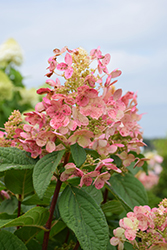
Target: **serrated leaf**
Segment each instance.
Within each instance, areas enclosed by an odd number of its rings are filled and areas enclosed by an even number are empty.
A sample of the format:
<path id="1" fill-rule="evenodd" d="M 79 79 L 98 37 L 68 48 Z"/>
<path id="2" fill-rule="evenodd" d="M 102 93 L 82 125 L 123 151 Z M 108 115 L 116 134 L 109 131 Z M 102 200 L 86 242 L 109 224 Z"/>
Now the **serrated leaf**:
<path id="1" fill-rule="evenodd" d="M 128 173 L 123 176 L 116 174 L 112 176 L 111 177 L 109 181 L 111 185 L 112 186 L 108 186 L 108 188 L 121 202 L 124 207 L 127 211 L 133 210 L 134 206 L 145 205 L 149 204 L 148 203 L 147 193 L 146 192 L 144 187 L 139 180 L 129 173 Z"/>
<path id="2" fill-rule="evenodd" d="M 102 209 L 105 214 L 107 213 L 120 214 L 122 211 L 123 213 L 124 208 L 122 206 L 121 202 L 118 200 L 109 200 L 111 201 L 107 201 L 104 205 L 103 203 L 101 207 Z"/>
<path id="3" fill-rule="evenodd" d="M 63 191 L 60 197 L 59 204 L 59 209 L 61 217 L 67 225 L 75 234 L 83 250 L 97 250 L 106 249 L 108 241 L 108 226 L 104 215 L 101 209 L 93 198 L 86 192 L 82 189 L 75 187 L 71 186 L 67 186 Z"/>
<path id="4" fill-rule="evenodd" d="M 31 209 L 23 215 L 19 217 L 14 219 L 9 219 L 12 217 L 8 215 L 7 214 L 2 217 L 7 217 L 5 218 L 0 218 L 0 228 L 4 227 L 21 226 L 31 226 L 39 228 L 44 229 L 43 225 L 45 224 L 49 217 L 49 211 L 46 209 L 42 207 L 35 207 Z"/>
<path id="5" fill-rule="evenodd" d="M 32 192 L 34 190 L 32 180 L 32 170 L 27 169 L 25 170 L 16 170 L 12 169 L 8 171 L 7 170 L 5 177 L 5 184 L 7 189 L 16 194 L 21 194 L 22 196 L 23 197 L 28 194 Z"/>
<path id="6" fill-rule="evenodd" d="M 65 150 L 60 150 L 62 151 L 53 152 L 49 154 L 46 155 L 38 161 L 34 168 L 33 175 L 33 180 L 34 188 L 36 192 L 40 199 L 42 199 L 46 190 L 49 185 L 54 172 L 56 171 L 56 169 L 60 162 L 65 152 Z"/>
<path id="7" fill-rule="evenodd" d="M 101 190 L 96 189 L 94 185 L 90 185 L 92 186 L 86 186 L 81 188 L 84 189 L 93 199 L 94 197 L 94 200 L 98 203 L 96 204 L 100 204 L 103 200 L 103 196 Z"/>
<path id="8" fill-rule="evenodd" d="M 70 146 L 72 157 L 77 167 L 79 167 L 85 162 L 86 158 L 86 153 L 85 149 L 78 144 L 79 143 L 76 143 Z"/>
<path id="9" fill-rule="evenodd" d="M 37 162 L 35 159 L 31 158 L 30 154 L 24 151 L 17 148 L 11 147 L 0 147 L 0 172 L 6 171 L 12 169 L 32 169 L 36 163 Z"/>
<path id="10" fill-rule="evenodd" d="M 27 248 L 21 240 L 16 236 L 10 232 L 6 231 L 7 230 L 3 230 L 1 231 L 0 232 L 0 249 L 3 250 L 27 250 Z"/>

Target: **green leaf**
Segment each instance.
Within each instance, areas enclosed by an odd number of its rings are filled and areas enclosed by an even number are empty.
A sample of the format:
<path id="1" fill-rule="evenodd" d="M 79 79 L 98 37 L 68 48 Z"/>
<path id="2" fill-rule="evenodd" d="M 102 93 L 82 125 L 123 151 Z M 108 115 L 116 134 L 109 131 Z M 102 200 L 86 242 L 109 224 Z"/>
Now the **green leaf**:
<path id="1" fill-rule="evenodd" d="M 147 174 L 145 175 L 148 175 L 148 162 L 145 161 L 142 167 L 143 171 Z"/>
<path id="2" fill-rule="evenodd" d="M 0 182 L 0 192 L 2 190 L 6 190 L 6 188 L 5 184 L 1 181 Z"/>
<path id="3" fill-rule="evenodd" d="M 101 207 L 103 211 L 105 214 L 111 213 L 114 214 L 119 214 L 123 212 L 124 208 L 122 206 L 121 202 L 118 200 L 111 200 L 109 201 L 104 204 L 103 203 Z"/>
<path id="4" fill-rule="evenodd" d="M 51 230 L 49 235 L 49 239 L 51 239 L 58 234 L 67 227 L 65 223 L 61 220 L 57 220 L 53 222 L 52 225 Z M 37 236 L 36 238 L 40 241 L 42 242 L 43 240 L 44 235 L 44 231 L 42 229 Z M 55 241 L 55 238 L 54 239 Z"/>
<path id="5" fill-rule="evenodd" d="M 7 189 L 16 194 L 21 194 L 22 196 L 22 198 L 26 195 L 30 193 L 34 190 L 32 180 L 32 170 L 27 169 L 25 170 L 16 170 L 12 169 L 12 170 L 7 171 L 5 177 L 5 184 Z"/>
<path id="6" fill-rule="evenodd" d="M 24 87 L 23 83 L 22 82 L 23 78 L 19 71 L 15 70 L 14 68 L 10 68 L 10 70 L 9 74 L 11 79 L 15 86 L 20 87 Z"/>
<path id="7" fill-rule="evenodd" d="M 10 217 L 13 217 L 6 214 L 6 215 L 1 216 L 0 221 L 0 228 L 4 227 L 21 226 L 31 226 L 43 229 L 43 230 L 45 229 L 43 225 L 46 223 L 49 217 L 49 211 L 46 209 L 42 207 L 35 207 L 31 209 L 23 215 L 17 218 L 13 219 Z M 2 217 L 6 217 L 7 218 L 2 218 Z"/>
<path id="8" fill-rule="evenodd" d="M 132 174 L 135 176 L 140 170 L 142 168 L 136 167 L 134 169 L 134 166 L 136 162 L 132 162 L 127 168 L 130 172 Z"/>
<path id="9" fill-rule="evenodd" d="M 115 161 L 112 163 L 116 164 L 116 165 L 118 168 L 121 167 L 122 163 L 122 161 L 117 155 L 111 154 L 110 157 L 111 158 Z"/>
<path id="10" fill-rule="evenodd" d="M 52 225 L 52 227 L 50 233 L 49 238 L 52 238 L 53 237 L 63 230 L 66 226 L 66 225 L 62 220 L 59 220 L 55 221 Z"/>
<path id="11" fill-rule="evenodd" d="M 16 197 L 12 196 L 11 199 L 7 199 L 1 202 L 0 207 L 0 213 L 1 213 L 5 212 L 9 214 L 13 214 L 15 210 L 16 210 L 18 205 L 18 201 L 17 201 Z"/>
<path id="12" fill-rule="evenodd" d="M 124 249 L 127 250 L 133 250 L 136 249 L 132 247 L 134 246 L 128 242 L 125 242 L 124 245 Z M 158 249 L 159 249 L 159 248 L 158 247 Z"/>
<path id="13" fill-rule="evenodd" d="M 40 199 L 42 199 L 46 190 L 49 185 L 54 172 L 56 171 L 56 169 L 60 162 L 65 152 L 65 150 L 60 150 L 62 151 L 53 152 L 49 154 L 46 155 L 38 161 L 34 168 L 33 175 L 33 180 L 34 188 L 36 192 Z"/>
<path id="14" fill-rule="evenodd" d="M 27 250 L 27 248 L 21 240 L 16 236 L 10 232 L 6 231 L 7 230 L 3 230 L 1 231 L 0 232 L 0 249 L 3 250 Z"/>
<path id="15" fill-rule="evenodd" d="M 134 206 L 145 205 L 149 204 L 148 203 L 147 193 L 146 192 L 144 187 L 139 180 L 129 173 L 128 173 L 123 176 L 116 174 L 112 176 L 111 177 L 109 181 L 111 185 L 107 187 L 115 196 L 117 198 L 120 200 L 124 208 L 128 211 L 133 210 Z"/>
<path id="16" fill-rule="evenodd" d="M 11 147 L 0 147 L 0 172 L 6 171 L 12 169 L 32 169 L 36 163 L 36 162 L 37 161 L 30 157 L 30 154 L 17 148 Z"/>
<path id="17" fill-rule="evenodd" d="M 67 186 L 62 193 L 60 197 L 59 204 L 59 209 L 61 217 L 67 225 L 75 234 L 83 250 L 97 250 L 106 249 L 108 241 L 108 226 L 104 215 L 101 209 L 93 198 L 86 192 L 82 189 L 75 187 L 71 186 Z"/>
<path id="18" fill-rule="evenodd" d="M 83 189 L 98 203 L 96 204 L 100 204 L 103 200 L 103 196 L 101 190 L 96 189 L 94 185 L 90 185 L 92 186 L 86 186 L 81 188 Z"/>
<path id="19" fill-rule="evenodd" d="M 22 202 L 22 204 L 27 205 L 34 205 L 38 204 L 39 205 L 43 205 L 48 206 L 50 204 L 51 198 L 54 192 L 55 188 L 55 186 L 51 185 L 53 186 L 49 186 L 44 194 L 43 199 L 39 199 L 38 195 L 36 194 L 31 195 L 26 197 Z"/>
<path id="20" fill-rule="evenodd" d="M 95 159 L 100 158 L 100 156 L 98 152 L 94 150 L 86 148 L 85 147 L 86 154 L 92 155 L 91 156 Z"/>
<path id="21" fill-rule="evenodd" d="M 86 158 L 86 153 L 85 149 L 81 147 L 78 143 L 76 143 L 70 146 L 72 156 L 75 163 L 77 167 L 79 167 L 85 162 Z"/>
<path id="22" fill-rule="evenodd" d="M 30 227 L 26 226 L 28 227 L 22 227 L 15 231 L 14 234 L 26 244 L 29 240 L 37 235 L 37 233 L 42 229 L 35 227 Z"/>
<path id="23" fill-rule="evenodd" d="M 42 250 L 42 247 L 40 243 L 39 245 L 39 242 L 35 239 L 31 239 L 27 244 L 26 246 L 28 250 L 35 250 L 33 249 L 38 250 Z M 49 250 L 49 248 L 47 249 Z"/>
<path id="24" fill-rule="evenodd" d="M 114 246 L 109 243 L 111 242 L 108 242 L 107 249 L 108 250 L 116 250 L 118 249 Z"/>

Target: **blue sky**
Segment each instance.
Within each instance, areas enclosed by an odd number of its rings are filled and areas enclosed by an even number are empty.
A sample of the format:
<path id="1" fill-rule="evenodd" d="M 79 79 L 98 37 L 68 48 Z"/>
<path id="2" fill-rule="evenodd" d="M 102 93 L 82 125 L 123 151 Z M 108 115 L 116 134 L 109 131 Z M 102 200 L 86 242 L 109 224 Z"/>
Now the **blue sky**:
<path id="1" fill-rule="evenodd" d="M 139 113 L 146 113 L 143 117 L 140 123 L 143 128 L 144 133 L 144 137 L 149 138 L 163 137 L 167 136 L 167 64 L 167 0 L 106 0 L 101 1 L 97 0 L 51 0 L 43 1 L 31 0 L 27 1 L 23 0 L 0 0 L 0 7 L 1 11 L 0 20 L 0 45 L 12 36 L 20 45 L 24 52 L 24 62 L 20 69 L 23 75 L 26 77 L 24 82 L 27 87 L 37 87 L 44 83 L 47 64 L 47 60 L 52 54 L 53 48 L 61 48 L 66 45 L 70 48 L 82 47 L 88 51 L 99 46 L 101 47 L 102 52 L 111 54 L 110 70 L 117 68 L 121 69 L 123 73 L 120 77 L 116 87 L 121 88 L 125 91 L 131 91 L 138 92 L 138 105 Z"/>

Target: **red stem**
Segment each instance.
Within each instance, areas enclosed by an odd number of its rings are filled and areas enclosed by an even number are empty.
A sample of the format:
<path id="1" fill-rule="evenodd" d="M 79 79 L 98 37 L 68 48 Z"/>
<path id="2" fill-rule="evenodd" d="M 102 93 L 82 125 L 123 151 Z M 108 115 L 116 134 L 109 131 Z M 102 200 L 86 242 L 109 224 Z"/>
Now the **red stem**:
<path id="1" fill-rule="evenodd" d="M 62 183 L 58 178 L 56 186 L 52 200 L 51 205 L 49 211 L 50 211 L 50 215 L 45 227 L 47 227 L 45 228 L 50 230 L 44 233 L 44 238 L 43 243 L 42 250 L 47 250 L 47 249 L 49 238 L 50 231 L 51 227 L 52 219 L 54 211 L 58 197 L 59 193 Z"/>
<path id="2" fill-rule="evenodd" d="M 50 233 L 52 220 L 54 211 L 57 201 L 59 193 L 62 183 L 58 178 L 56 186 L 52 200 L 51 205 L 49 211 L 50 211 L 50 215 L 48 220 L 45 226 L 45 228 L 49 230 L 50 231 L 45 232 L 44 235 L 42 250 L 47 250 L 48 243 L 49 239 L 49 235 Z M 70 154 L 68 151 L 65 156 L 64 162 L 63 166 L 65 166 L 68 162 Z"/>
<path id="3" fill-rule="evenodd" d="M 78 250 L 80 243 L 79 245 L 79 241 L 78 240 L 73 250 Z"/>
<path id="4" fill-rule="evenodd" d="M 108 194 L 108 189 L 105 188 L 104 192 L 104 196 L 102 204 L 105 204 L 107 202 Z"/>

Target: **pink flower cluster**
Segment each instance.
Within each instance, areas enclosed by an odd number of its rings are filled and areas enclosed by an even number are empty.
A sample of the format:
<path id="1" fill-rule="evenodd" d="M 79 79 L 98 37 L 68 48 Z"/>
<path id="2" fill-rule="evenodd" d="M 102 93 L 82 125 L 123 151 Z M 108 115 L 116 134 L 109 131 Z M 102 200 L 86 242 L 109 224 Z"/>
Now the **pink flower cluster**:
<path id="1" fill-rule="evenodd" d="M 86 51 L 81 48 L 70 50 L 65 46 L 62 50 L 54 49 L 54 56 L 50 57 L 48 61 L 49 64 L 46 83 L 51 87 L 38 89 L 37 93 L 44 96 L 41 102 L 36 105 L 35 110 L 24 114 L 27 123 L 15 130 L 15 134 L 11 145 L 21 148 L 31 153 L 32 158 L 42 157 L 46 154 L 66 148 L 68 149 L 71 145 L 77 143 L 84 148 L 96 150 L 99 154 L 101 159 L 106 159 L 106 162 L 97 161 L 101 165 L 96 166 L 93 172 L 82 171 L 71 165 L 66 166 L 65 172 L 60 179 L 65 180 L 74 175 L 82 177 L 80 185 L 87 185 L 91 183 L 92 178 L 96 178 L 94 184 L 100 189 L 109 178 L 111 169 L 117 172 L 122 172 L 113 164 L 111 164 L 110 154 L 119 154 L 119 152 L 124 152 L 123 159 L 123 167 L 128 158 L 128 164 L 137 159 L 128 155 L 130 150 L 140 153 L 140 147 L 144 145 L 142 138 L 142 134 L 141 129 L 138 123 L 142 116 L 138 114 L 137 103 L 137 97 L 135 93 L 129 92 L 122 94 L 122 89 L 115 89 L 113 79 L 121 75 L 121 71 L 117 69 L 110 72 L 107 68 L 110 61 L 110 54 L 101 55 L 100 47 L 91 51 L 89 56 Z M 58 77 L 54 80 L 50 78 L 54 74 L 64 77 L 65 82 L 61 83 Z M 91 69 L 91 63 L 97 60 L 97 68 Z M 65 54 L 64 62 L 58 62 L 59 56 Z"/>
<path id="2" fill-rule="evenodd" d="M 109 158 L 103 160 L 102 161 L 101 159 L 95 168 L 95 170 L 90 172 L 86 172 L 76 167 L 74 163 L 67 163 L 65 166 L 65 171 L 61 174 L 60 179 L 62 181 L 66 181 L 69 177 L 74 176 L 76 176 L 81 177 L 80 181 L 80 185 L 82 187 L 83 185 L 90 186 L 92 183 L 93 182 L 92 177 L 96 177 L 93 184 L 94 184 L 97 189 L 101 189 L 104 185 L 106 183 L 110 185 L 111 184 L 107 182 L 110 178 L 110 174 L 108 171 L 104 172 L 101 173 L 100 171 L 104 166 L 106 169 L 107 170 L 113 170 L 118 173 L 119 173 L 123 172 L 113 164 L 112 165 L 113 159 Z"/>
<path id="3" fill-rule="evenodd" d="M 159 207 L 151 209 L 149 206 L 135 206 L 133 212 L 127 213 L 127 217 L 123 218 L 119 222 L 120 227 L 117 228 L 113 231 L 114 235 L 110 240 L 111 245 L 116 246 L 118 245 L 118 250 L 123 250 L 125 241 L 129 242 L 133 245 L 134 249 L 144 249 L 142 250 L 149 249 L 151 250 L 156 249 L 160 249 L 163 247 L 162 249 L 167 249 L 167 233 L 166 229 L 167 225 L 167 199 L 164 199 L 159 205 Z"/>

